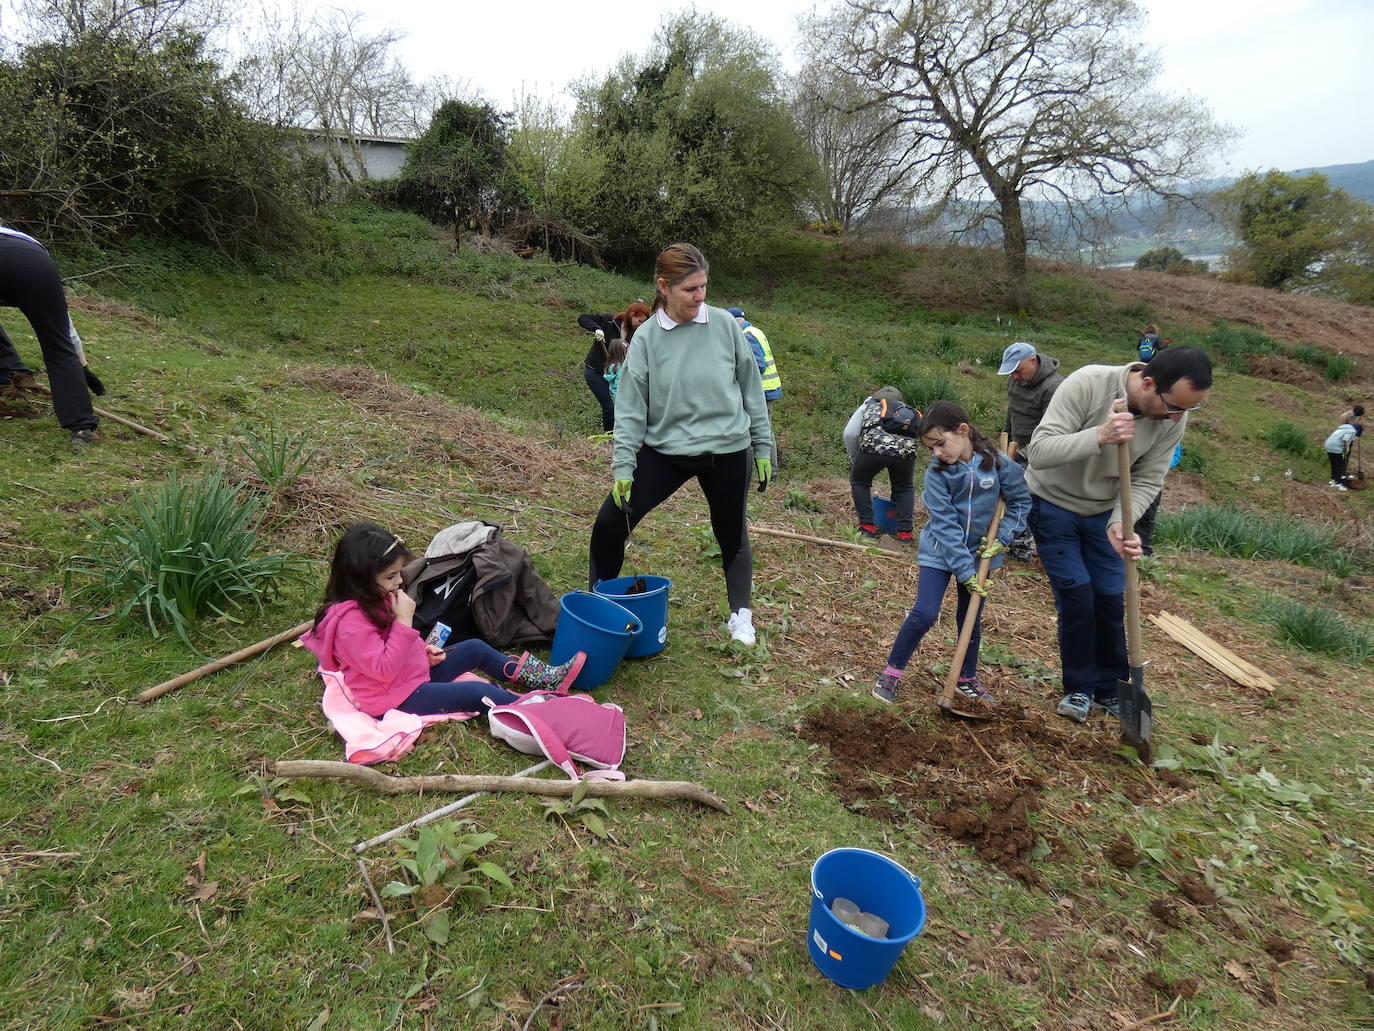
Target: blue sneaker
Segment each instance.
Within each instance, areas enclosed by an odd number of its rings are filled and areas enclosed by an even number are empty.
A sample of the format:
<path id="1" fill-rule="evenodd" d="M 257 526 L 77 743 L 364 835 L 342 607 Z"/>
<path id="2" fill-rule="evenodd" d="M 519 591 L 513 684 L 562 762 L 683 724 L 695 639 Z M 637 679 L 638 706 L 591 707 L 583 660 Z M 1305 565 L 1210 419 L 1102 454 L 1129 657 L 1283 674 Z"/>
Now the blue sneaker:
<path id="1" fill-rule="evenodd" d="M 1094 713 L 1101 713 L 1118 720 L 1120 719 L 1119 699 L 1115 697 L 1105 698 L 1094 699 L 1092 709 Z"/>
<path id="2" fill-rule="evenodd" d="M 1080 723 L 1087 723 L 1093 702 L 1085 693 L 1073 693 L 1064 696 L 1056 706 L 1055 713 L 1063 717 L 1068 718 Z"/>
<path id="3" fill-rule="evenodd" d="M 901 682 L 900 678 L 884 672 L 877 677 L 872 690 L 872 695 L 879 700 L 889 704 L 895 703 L 898 690 Z"/>

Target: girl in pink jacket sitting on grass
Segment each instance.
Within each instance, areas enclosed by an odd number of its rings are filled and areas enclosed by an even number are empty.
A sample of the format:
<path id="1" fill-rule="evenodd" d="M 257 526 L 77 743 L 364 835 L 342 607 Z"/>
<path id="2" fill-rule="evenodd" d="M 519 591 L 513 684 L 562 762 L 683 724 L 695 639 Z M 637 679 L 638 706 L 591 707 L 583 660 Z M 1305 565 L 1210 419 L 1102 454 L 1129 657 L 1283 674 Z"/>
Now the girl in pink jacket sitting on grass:
<path id="1" fill-rule="evenodd" d="M 314 627 L 301 640 L 318 657 L 321 668 L 341 672 L 354 705 L 369 716 L 379 717 L 392 708 L 417 715 L 485 711 L 482 698 L 505 705 L 519 696 L 503 688 L 472 679 L 457 680 L 462 674 L 474 671 L 532 690 L 563 690 L 575 680 L 587 658 L 579 651 L 568 662 L 553 667 L 526 652 L 519 657 L 504 654 L 476 637 L 446 648 L 426 643 L 412 626 L 416 603 L 403 591 L 401 568 L 414 557 L 399 538 L 372 522 L 350 525 L 336 546 L 323 605 L 317 614 Z"/>

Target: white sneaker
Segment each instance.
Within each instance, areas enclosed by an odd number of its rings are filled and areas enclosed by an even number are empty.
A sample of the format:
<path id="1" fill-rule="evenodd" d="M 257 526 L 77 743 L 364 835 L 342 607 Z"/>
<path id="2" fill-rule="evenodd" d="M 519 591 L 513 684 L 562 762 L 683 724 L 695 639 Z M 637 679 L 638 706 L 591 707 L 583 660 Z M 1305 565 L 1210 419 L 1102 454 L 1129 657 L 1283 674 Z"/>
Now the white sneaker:
<path id="1" fill-rule="evenodd" d="M 1336 487 L 1337 490 L 1343 492 L 1348 492 L 1349 488 L 1344 484 L 1337 484 Z M 748 610 L 740 610 L 746 612 Z"/>
<path id="2" fill-rule="evenodd" d="M 747 608 L 743 608 L 731 614 L 727 622 L 727 627 L 732 639 L 747 646 L 753 646 L 756 642 L 756 635 L 752 620 L 752 611 Z"/>

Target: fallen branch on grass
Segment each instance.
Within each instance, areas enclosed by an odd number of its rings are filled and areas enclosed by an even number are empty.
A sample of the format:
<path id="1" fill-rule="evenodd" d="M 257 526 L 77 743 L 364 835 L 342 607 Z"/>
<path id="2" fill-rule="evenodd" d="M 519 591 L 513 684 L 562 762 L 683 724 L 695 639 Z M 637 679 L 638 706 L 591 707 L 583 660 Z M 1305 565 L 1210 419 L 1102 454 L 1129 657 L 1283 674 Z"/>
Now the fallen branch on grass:
<path id="1" fill-rule="evenodd" d="M 751 524 L 750 531 L 769 536 L 774 536 L 832 547 L 857 551 L 877 556 L 899 559 L 910 562 L 911 555 L 893 552 L 877 546 L 871 546 L 839 541 Z"/>
<path id="2" fill-rule="evenodd" d="M 163 443 L 172 443 L 172 438 L 167 435 L 151 429 L 131 420 L 98 407 L 93 406 L 93 411 L 102 417 L 106 418 Z M 46 385 L 35 383 L 33 388 L 51 397 L 51 390 Z"/>
<path id="3" fill-rule="evenodd" d="M 726 813 L 731 810 L 724 802 L 696 783 L 681 781 L 632 780 L 623 782 L 605 781 L 537 780 L 509 776 L 440 774 L 404 777 L 393 777 L 370 768 L 345 762 L 318 760 L 280 760 L 269 764 L 272 775 L 289 778 L 320 778 L 346 780 L 385 794 L 432 792 L 516 792 L 568 798 L 583 784 L 588 797 L 683 798 Z"/>
<path id="4" fill-rule="evenodd" d="M 195 680 L 267 651 L 279 644 L 299 637 L 313 626 L 313 620 L 301 624 L 235 652 L 225 657 L 204 665 L 194 670 L 141 692 L 137 697 L 138 701 L 146 703 Z"/>

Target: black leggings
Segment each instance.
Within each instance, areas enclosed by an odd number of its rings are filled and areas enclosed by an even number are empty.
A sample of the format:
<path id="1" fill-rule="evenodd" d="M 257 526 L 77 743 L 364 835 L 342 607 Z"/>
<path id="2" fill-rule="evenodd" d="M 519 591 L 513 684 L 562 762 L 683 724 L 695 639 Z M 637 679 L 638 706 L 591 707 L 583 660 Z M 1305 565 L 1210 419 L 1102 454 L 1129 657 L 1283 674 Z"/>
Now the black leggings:
<path id="1" fill-rule="evenodd" d="M 1348 463 L 1347 456 L 1343 453 L 1327 452 L 1331 470 L 1331 479 L 1339 485 L 1344 483 L 1347 478 L 1347 471 Z"/>
<path id="2" fill-rule="evenodd" d="M 589 586 L 619 576 L 624 560 L 625 546 L 631 527 L 695 476 L 708 503 L 712 528 L 720 548 L 730 611 L 749 607 L 752 588 L 752 555 L 747 536 L 747 498 L 752 479 L 751 451 L 747 449 L 725 455 L 669 456 L 644 445 L 638 453 L 632 491 L 624 511 L 607 495 L 593 525 L 590 546 Z"/>
<path id="3" fill-rule="evenodd" d="M 52 395 L 54 412 L 61 426 L 70 430 L 95 429 L 98 424 L 78 354 L 69 334 L 70 321 L 60 274 L 48 252 L 40 244 L 0 233 L 0 305 L 17 307 L 29 322 L 40 345 Z M 0 327 L 0 368 L 9 371 L 28 371 L 7 335 Z"/>

